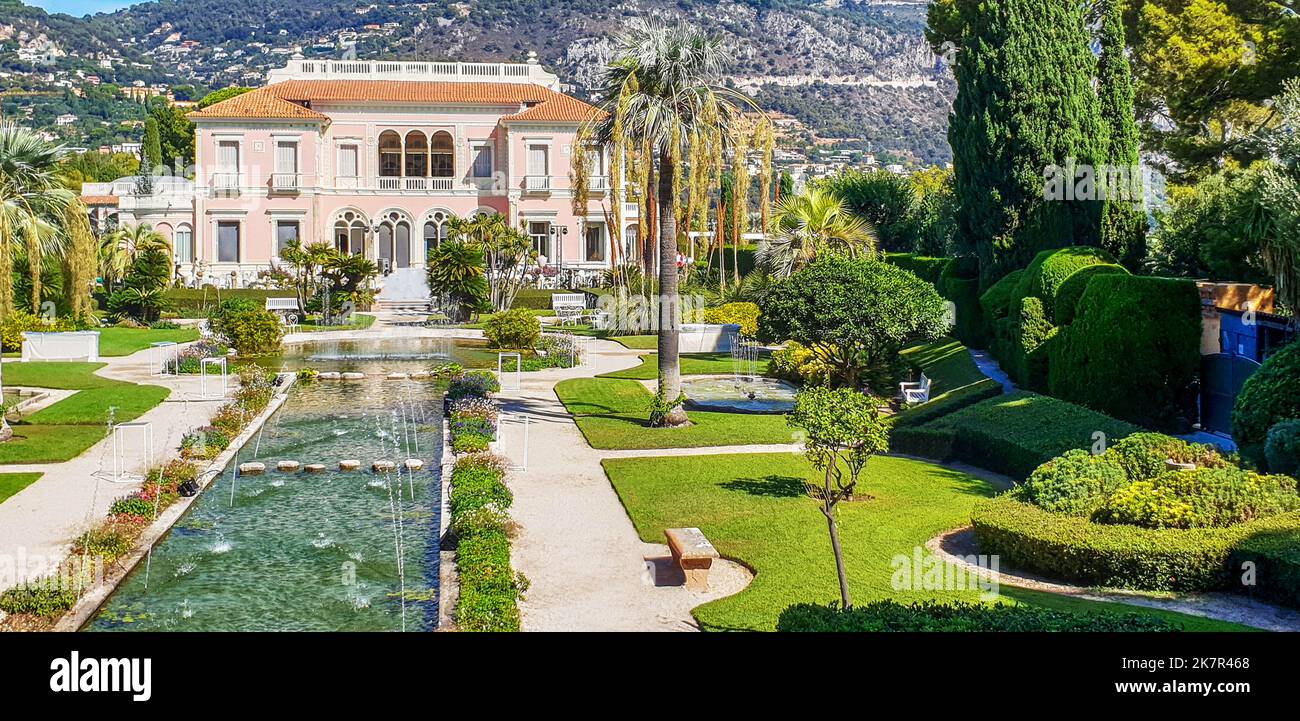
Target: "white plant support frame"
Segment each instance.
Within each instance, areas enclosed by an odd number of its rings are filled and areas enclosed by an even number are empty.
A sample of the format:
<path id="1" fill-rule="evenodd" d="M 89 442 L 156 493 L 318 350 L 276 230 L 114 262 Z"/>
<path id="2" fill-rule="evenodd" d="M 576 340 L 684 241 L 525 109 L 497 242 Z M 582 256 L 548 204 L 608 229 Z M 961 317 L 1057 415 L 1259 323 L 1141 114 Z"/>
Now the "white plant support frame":
<path id="1" fill-rule="evenodd" d="M 154 436 L 151 422 L 138 421 L 117 424 L 113 424 L 112 437 L 113 467 L 112 474 L 107 480 L 112 483 L 123 484 L 143 483 L 146 479 L 147 470 L 153 458 L 153 446 Z M 145 470 L 138 474 L 129 472 L 125 456 L 127 445 L 126 431 L 139 430 L 144 448 L 144 457 L 141 462 Z"/>
<path id="2" fill-rule="evenodd" d="M 228 392 L 228 377 L 227 360 L 224 356 L 216 358 L 205 358 L 200 361 L 200 395 L 203 399 L 212 400 L 224 398 Z M 212 385 L 216 382 L 208 380 L 212 374 L 208 371 L 211 366 L 218 366 L 220 380 L 219 389 Z"/>
<path id="3" fill-rule="evenodd" d="M 179 347 L 175 341 L 162 341 L 151 343 L 150 366 L 150 372 L 151 376 L 168 375 L 167 363 L 170 359 L 176 367 L 176 373 L 179 374 Z"/>
<path id="4" fill-rule="evenodd" d="M 509 470 L 521 472 L 526 472 L 528 468 L 529 450 L 529 440 L 531 420 L 531 416 L 527 414 L 512 415 L 503 413 L 500 418 L 497 431 L 497 450 L 508 459 L 512 460 Z M 505 431 L 506 425 L 518 420 L 518 425 L 522 425 L 522 450 L 520 463 L 514 464 L 511 454 L 507 451 L 506 444 L 507 435 Z"/>
<path id="5" fill-rule="evenodd" d="M 70 332 L 22 332 L 22 361 L 72 361 L 99 362 L 99 331 L 74 331 Z"/>
<path id="6" fill-rule="evenodd" d="M 503 362 L 505 358 L 513 357 L 516 362 L 516 367 L 514 371 L 514 383 L 513 387 L 507 387 L 502 383 L 503 390 L 520 390 L 521 386 L 522 358 L 521 354 L 517 352 L 498 352 L 498 376 L 504 382 L 505 376 L 503 370 Z"/>

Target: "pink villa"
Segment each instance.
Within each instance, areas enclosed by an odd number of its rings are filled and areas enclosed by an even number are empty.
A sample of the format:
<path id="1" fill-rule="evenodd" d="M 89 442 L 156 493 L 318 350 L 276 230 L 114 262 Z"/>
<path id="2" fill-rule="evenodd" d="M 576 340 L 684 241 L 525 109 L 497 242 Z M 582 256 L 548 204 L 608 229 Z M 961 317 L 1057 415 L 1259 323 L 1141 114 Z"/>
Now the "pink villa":
<path id="1" fill-rule="evenodd" d="M 635 207 L 608 208 L 608 158 L 600 149 L 574 147 L 579 125 L 599 110 L 560 91 L 559 79 L 535 62 L 504 64 L 404 61 L 307 60 L 294 57 L 285 68 L 271 71 L 268 85 L 189 114 L 197 128 L 195 182 L 161 178 L 150 194 L 140 194 L 130 178 L 107 184 L 87 184 L 83 195 L 99 222 L 150 223 L 172 241 L 178 273 L 185 283 L 242 287 L 255 284 L 260 273 L 278 264 L 280 250 L 290 241 L 327 242 L 348 253 L 363 254 L 392 272 L 424 267 L 427 252 L 447 237 L 447 219 L 499 212 L 530 235 L 544 265 L 591 276 L 611 265 L 609 218 L 627 226 L 625 242 L 635 245 Z M 574 152 L 590 153 L 589 207 L 575 214 L 569 170 Z"/>

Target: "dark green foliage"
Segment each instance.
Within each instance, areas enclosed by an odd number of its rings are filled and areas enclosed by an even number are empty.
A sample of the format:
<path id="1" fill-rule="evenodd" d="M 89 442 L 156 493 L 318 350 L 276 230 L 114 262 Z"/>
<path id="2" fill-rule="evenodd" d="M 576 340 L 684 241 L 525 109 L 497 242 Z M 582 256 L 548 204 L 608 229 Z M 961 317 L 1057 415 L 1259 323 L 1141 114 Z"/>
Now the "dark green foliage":
<path id="1" fill-rule="evenodd" d="M 1016 303 L 1023 298 L 1034 297 L 1042 301 L 1046 320 L 1055 321 L 1054 311 L 1059 288 L 1069 277 L 1082 268 L 1102 264 L 1113 264 L 1113 258 L 1105 251 L 1099 248 L 1084 246 L 1076 246 L 1040 253 L 1026 269 L 1010 301 L 1009 314 L 1014 312 Z"/>
<path id="2" fill-rule="evenodd" d="M 1057 288 L 1054 306 L 1055 318 L 1057 325 L 1067 325 L 1072 322 L 1076 314 L 1078 302 L 1082 296 L 1091 278 L 1098 275 L 1115 274 L 1128 274 L 1128 270 L 1117 264 L 1102 263 L 1088 266 L 1078 269 L 1062 282 Z"/>
<path id="3" fill-rule="evenodd" d="M 0 593 L 0 610 L 7 614 L 27 614 L 48 618 L 58 617 L 71 608 L 76 603 L 77 595 L 75 589 L 66 586 L 63 581 L 51 579 L 40 579 L 28 585 L 12 587 Z"/>
<path id="4" fill-rule="evenodd" d="M 1046 390 L 1047 382 L 1049 349 L 1045 346 L 1057 335 L 1057 329 L 1048 321 L 1041 301 L 1033 296 L 1022 299 L 1019 321 L 1014 328 L 1013 347 L 1013 356 L 1004 361 L 1004 365 L 1012 362 L 1016 365 L 1006 368 L 1020 384 L 1032 390 L 1042 392 Z"/>
<path id="5" fill-rule="evenodd" d="M 460 462 L 454 472 L 449 499 L 450 512 L 455 517 L 487 508 L 506 509 L 512 505 L 513 495 L 503 482 L 503 474 L 498 468 L 488 465 L 475 462 Z"/>
<path id="6" fill-rule="evenodd" d="M 143 291 L 162 290 L 169 285 L 173 275 L 174 269 L 169 251 L 163 247 L 150 247 L 141 251 L 136 255 L 127 272 L 124 281 L 126 287 Z"/>
<path id="7" fill-rule="evenodd" d="M 1282 473 L 1294 476 L 1300 474 L 1300 420 L 1281 421 L 1270 429 L 1265 446 L 1265 454 L 1269 469 L 1275 473 Z"/>
<path id="8" fill-rule="evenodd" d="M 564 289 L 558 290 L 526 288 L 521 288 L 516 294 L 511 307 L 516 309 L 521 308 L 535 310 L 548 310 L 552 308 L 552 295 L 556 293 L 571 293 L 576 291 Z"/>
<path id="9" fill-rule="evenodd" d="M 873 260 L 826 256 L 792 274 L 789 278 L 775 283 L 772 291 L 765 295 L 759 319 L 759 337 L 775 341 L 794 340 L 812 348 L 837 370 L 835 381 L 854 388 L 866 369 L 882 368 L 894 360 L 899 349 L 908 341 L 937 339 L 944 331 L 944 303 L 934 287 L 908 272 L 889 264 Z"/>
<path id="10" fill-rule="evenodd" d="M 937 286 L 941 275 L 952 260 L 948 258 L 923 256 L 915 253 L 893 252 L 885 254 L 885 261 L 913 273 L 918 277 Z"/>
<path id="11" fill-rule="evenodd" d="M 1293 342 L 1272 355 L 1244 384 L 1235 402 L 1232 415 L 1232 435 L 1243 456 L 1260 466 L 1266 466 L 1265 446 L 1268 432 L 1274 425 L 1283 420 L 1300 419 L 1300 343 Z"/>
<path id="12" fill-rule="evenodd" d="M 258 306 L 265 307 L 265 299 L 269 297 L 282 298 L 295 298 L 294 290 L 240 289 L 222 289 L 218 291 L 215 287 L 199 288 L 185 288 L 173 287 L 165 290 L 163 294 L 169 310 L 176 312 L 183 318 L 206 318 L 219 303 L 218 296 L 222 300 L 237 298 L 252 300 Z"/>
<path id="13" fill-rule="evenodd" d="M 1123 16 L 1125 2 L 1121 0 L 1105 0 L 1099 36 L 1101 51 L 1097 67 L 1097 90 L 1103 129 L 1106 135 L 1105 160 L 1112 167 L 1139 170 L 1139 136 L 1134 105 L 1135 90 L 1128 57 Z M 1141 195 L 1134 194 L 1135 185 L 1127 185 L 1119 198 L 1112 190 L 1103 209 L 1100 244 L 1127 267 L 1137 269 L 1145 256 L 1146 217 L 1140 205 Z"/>
<path id="14" fill-rule="evenodd" d="M 991 345 L 997 337 L 998 323 L 1008 317 L 1011 301 L 1017 287 L 1025 272 L 1024 269 L 1018 269 L 1007 274 L 987 288 L 982 294 L 979 301 L 984 321 L 984 333 Z"/>
<path id="15" fill-rule="evenodd" d="M 162 162 L 162 154 L 160 130 L 158 120 L 150 116 L 145 122 L 145 129 L 142 147 L 144 174 L 148 175 L 154 172 Z"/>
<path id="16" fill-rule="evenodd" d="M 1273 278 L 1263 264 L 1260 252 L 1261 244 L 1273 229 L 1273 221 L 1262 202 L 1263 167 L 1257 165 L 1247 169 L 1231 168 L 1205 177 L 1188 191 L 1172 196 L 1168 210 L 1157 211 L 1158 226 L 1150 240 L 1150 264 L 1154 272 L 1164 275 L 1236 282 L 1273 283 Z"/>
<path id="17" fill-rule="evenodd" d="M 978 267 L 973 257 L 953 259 L 944 269 L 940 276 L 937 287 L 941 295 L 955 305 L 956 315 L 956 323 L 952 334 L 960 341 L 970 347 L 983 349 L 987 343 L 984 334 L 984 320 L 980 297 Z"/>
<path id="18" fill-rule="evenodd" d="M 879 250 L 909 252 L 916 249 L 919 235 L 914 219 L 914 210 L 918 199 L 911 182 L 905 177 L 882 169 L 871 171 L 848 170 L 822 181 L 823 187 L 842 200 L 852 214 L 868 220 L 878 232 Z"/>
<path id="19" fill-rule="evenodd" d="M 1192 387 L 1200 367 L 1201 303 L 1197 287 L 1189 280 L 1113 275 L 1094 276 L 1079 302 L 1073 323 L 1062 328 L 1051 348 L 1049 382 L 1052 395 L 1096 409 L 1115 417 L 1157 429 L 1177 431 L 1188 427 L 1195 416 L 1195 394 Z"/>
<path id="20" fill-rule="evenodd" d="M 1041 464 L 1062 454 L 1069 449 L 1090 447 L 1096 440 L 1094 434 L 1101 433 L 1113 441 L 1139 431 L 1137 427 L 1076 405 L 1050 397 L 1019 391 L 974 404 L 920 426 L 896 429 L 891 438 L 891 447 L 895 452 L 943 460 L 955 459 L 1008 475 L 1017 480 L 1026 478 Z"/>
<path id="21" fill-rule="evenodd" d="M 793 605 L 782 611 L 776 630 L 783 632 L 1149 632 L 1179 630 L 1169 622 L 1153 616 L 1130 613 L 1069 613 L 1050 609 L 999 603 L 991 606 L 961 602 L 943 603 L 928 601 L 907 605 L 894 601 L 878 601 L 841 611 L 838 607 L 809 604 Z"/>
<path id="22" fill-rule="evenodd" d="M 902 410 L 890 418 L 893 428 L 900 428 L 921 425 L 976 403 L 1002 395 L 1003 389 L 1000 383 L 988 378 L 936 395 L 932 393 L 930 400 L 923 404 Z"/>
<path id="23" fill-rule="evenodd" d="M 957 14 L 948 22 L 960 36 L 954 69 L 959 89 L 949 124 L 949 141 L 954 151 L 955 187 L 959 202 L 956 249 L 979 256 L 982 278 L 986 285 L 1009 271 L 1026 266 L 1037 252 L 1046 248 L 1099 244 L 1100 202 L 1044 200 L 1044 170 L 1050 166 L 1064 166 L 1072 159 L 1079 164 L 1096 164 L 1104 155 L 1098 99 L 1091 86 L 1095 65 L 1080 5 L 1029 0 L 989 0 L 979 3 L 957 3 Z"/>
<path id="24" fill-rule="evenodd" d="M 1017 489 L 1017 497 L 1049 511 L 1071 515 L 1088 516 L 1104 497 L 1129 481 L 1115 458 L 1105 455 L 1096 455 L 1086 450 L 1074 449 L 1036 468 L 1026 482 Z"/>
<path id="25" fill-rule="evenodd" d="M 1096 524 L 1082 517 L 1053 513 L 1007 495 L 977 503 L 971 518 L 981 552 L 1000 555 L 1003 564 L 1079 584 L 1155 590 L 1203 591 L 1233 588 L 1232 582 L 1240 567 L 1229 567 L 1229 558 L 1247 539 L 1264 534 L 1300 532 L 1300 513 L 1291 513 L 1223 528 L 1175 529 L 1150 529 L 1133 526 Z"/>
<path id="26" fill-rule="evenodd" d="M 1300 528 L 1261 530 L 1247 537 L 1232 554 L 1229 563 L 1229 568 L 1238 571 L 1253 566 L 1255 575 L 1253 584 L 1234 584 L 1232 588 L 1254 596 L 1295 608 L 1300 608 Z"/>
<path id="27" fill-rule="evenodd" d="M 481 245 L 458 241 L 446 241 L 428 254 L 427 280 L 432 296 L 448 299 L 452 320 L 463 321 L 472 313 L 490 310 L 489 287 L 485 273 L 485 255 Z"/>

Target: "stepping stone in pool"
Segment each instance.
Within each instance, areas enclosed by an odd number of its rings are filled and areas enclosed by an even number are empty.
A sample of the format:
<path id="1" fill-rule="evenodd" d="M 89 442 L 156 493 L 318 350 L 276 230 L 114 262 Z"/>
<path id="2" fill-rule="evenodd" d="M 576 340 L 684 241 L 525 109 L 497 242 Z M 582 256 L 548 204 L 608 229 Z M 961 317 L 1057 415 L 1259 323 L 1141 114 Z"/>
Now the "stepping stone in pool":
<path id="1" fill-rule="evenodd" d="M 359 469 L 361 465 L 359 460 L 343 460 L 339 462 L 339 469 L 342 471 L 355 471 Z"/>
<path id="2" fill-rule="evenodd" d="M 423 460 L 413 458 L 404 460 L 404 465 L 407 470 L 414 471 L 422 470 L 424 464 Z"/>
<path id="3" fill-rule="evenodd" d="M 318 374 L 317 378 L 321 380 L 337 380 L 341 379 L 341 373 L 334 371 L 329 371 L 327 372 L 322 372 Z"/>
<path id="4" fill-rule="evenodd" d="M 282 472 L 287 472 L 291 473 L 296 472 L 301 468 L 300 462 L 291 460 L 282 460 L 277 463 L 277 469 Z"/>
<path id="5" fill-rule="evenodd" d="M 424 380 L 429 379 L 432 375 L 429 371 L 421 370 L 410 373 L 409 377 L 413 380 Z"/>
<path id="6" fill-rule="evenodd" d="M 408 380 L 410 376 L 406 373 L 398 372 L 391 372 L 386 376 L 388 380 Z"/>
<path id="7" fill-rule="evenodd" d="M 341 380 L 363 380 L 366 376 L 362 373 L 356 372 L 345 372 L 341 374 Z"/>
<path id="8" fill-rule="evenodd" d="M 246 462 L 240 464 L 238 468 L 240 475 L 261 475 L 265 470 L 265 464 L 260 462 Z"/>
<path id="9" fill-rule="evenodd" d="M 303 468 L 307 473 L 320 473 L 325 471 L 327 467 L 323 464 L 317 463 L 306 464 Z"/>
<path id="10" fill-rule="evenodd" d="M 379 460 L 372 463 L 372 470 L 378 472 L 387 472 L 392 471 L 396 468 L 396 464 L 392 461 L 388 460 Z"/>

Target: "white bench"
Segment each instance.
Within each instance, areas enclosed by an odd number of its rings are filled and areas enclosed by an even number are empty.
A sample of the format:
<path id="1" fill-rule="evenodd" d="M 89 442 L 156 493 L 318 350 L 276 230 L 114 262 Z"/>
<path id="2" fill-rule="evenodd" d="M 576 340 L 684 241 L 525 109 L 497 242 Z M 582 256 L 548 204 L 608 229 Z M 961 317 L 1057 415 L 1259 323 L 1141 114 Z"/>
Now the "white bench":
<path id="1" fill-rule="evenodd" d="M 291 312 L 296 313 L 301 312 L 297 297 L 267 297 L 265 300 L 265 309 L 274 312 Z"/>
<path id="2" fill-rule="evenodd" d="M 586 309 L 586 296 L 582 293 L 556 293 L 551 295 L 551 305 L 552 309 L 558 311 L 562 308 L 575 307 L 582 309 Z"/>
<path id="3" fill-rule="evenodd" d="M 903 382 L 899 384 L 902 397 L 905 404 L 925 403 L 929 400 L 931 389 L 931 380 L 922 372 L 919 382 Z"/>

